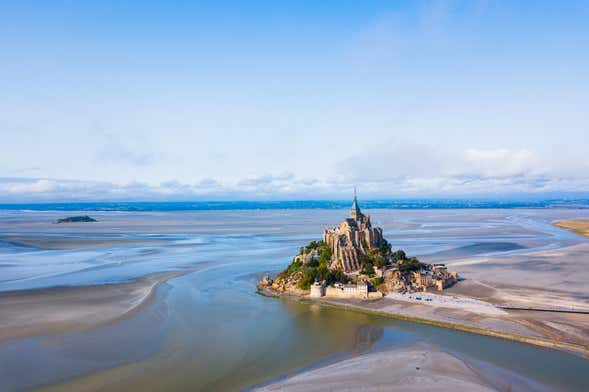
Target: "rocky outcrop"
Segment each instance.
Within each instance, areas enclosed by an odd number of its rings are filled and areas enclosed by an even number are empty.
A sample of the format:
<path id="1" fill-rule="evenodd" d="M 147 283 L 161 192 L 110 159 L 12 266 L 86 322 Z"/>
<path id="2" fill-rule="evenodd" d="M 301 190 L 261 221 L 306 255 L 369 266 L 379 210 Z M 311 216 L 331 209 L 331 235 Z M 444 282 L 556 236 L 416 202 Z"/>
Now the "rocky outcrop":
<path id="1" fill-rule="evenodd" d="M 280 293 L 285 293 L 295 295 L 304 295 L 308 294 L 308 290 L 302 290 L 298 288 L 298 284 L 302 277 L 303 271 L 298 271 L 288 274 L 280 273 L 276 278 L 269 287 L 273 290 Z"/>

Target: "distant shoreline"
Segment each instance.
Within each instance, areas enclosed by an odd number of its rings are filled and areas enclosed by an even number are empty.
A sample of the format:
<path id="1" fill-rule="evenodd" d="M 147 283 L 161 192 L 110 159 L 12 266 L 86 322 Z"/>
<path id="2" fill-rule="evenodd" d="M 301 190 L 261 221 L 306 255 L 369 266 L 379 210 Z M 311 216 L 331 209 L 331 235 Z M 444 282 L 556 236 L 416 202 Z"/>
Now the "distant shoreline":
<path id="1" fill-rule="evenodd" d="M 244 201 L 219 201 L 139 202 L 71 202 L 49 203 L 0 203 L 0 210 L 20 211 L 57 212 L 75 211 L 82 212 L 162 212 L 244 210 L 256 210 L 341 209 L 349 208 L 349 200 L 325 200 Z M 580 198 L 575 200 L 565 199 L 507 199 L 500 201 L 493 199 L 476 198 L 472 199 L 381 199 L 363 200 L 362 207 L 368 209 L 434 210 L 439 209 L 514 209 L 518 208 L 547 209 L 563 208 L 568 209 L 589 209 L 589 199 Z"/>

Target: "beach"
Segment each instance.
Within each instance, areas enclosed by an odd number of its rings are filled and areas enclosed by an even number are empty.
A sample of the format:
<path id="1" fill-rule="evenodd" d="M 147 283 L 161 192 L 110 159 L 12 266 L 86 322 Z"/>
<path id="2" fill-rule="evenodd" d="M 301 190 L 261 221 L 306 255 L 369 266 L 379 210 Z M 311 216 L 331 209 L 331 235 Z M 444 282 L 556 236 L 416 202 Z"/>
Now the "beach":
<path id="1" fill-rule="evenodd" d="M 589 237 L 589 220 L 585 219 L 580 219 L 574 220 L 560 220 L 554 223 L 557 226 L 565 229 L 570 230 L 582 236 Z"/>
<path id="2" fill-rule="evenodd" d="M 386 391 L 441 391 L 458 390 L 487 392 L 511 390 L 524 391 L 537 391 L 546 390 L 539 385 L 506 372 L 494 373 L 478 367 L 474 364 L 428 345 L 416 345 L 408 347 L 367 354 L 341 361 L 335 364 L 308 371 L 281 381 L 256 389 L 260 392 L 280 391 L 293 392 L 320 391 L 354 391 L 358 390 L 375 392 Z"/>

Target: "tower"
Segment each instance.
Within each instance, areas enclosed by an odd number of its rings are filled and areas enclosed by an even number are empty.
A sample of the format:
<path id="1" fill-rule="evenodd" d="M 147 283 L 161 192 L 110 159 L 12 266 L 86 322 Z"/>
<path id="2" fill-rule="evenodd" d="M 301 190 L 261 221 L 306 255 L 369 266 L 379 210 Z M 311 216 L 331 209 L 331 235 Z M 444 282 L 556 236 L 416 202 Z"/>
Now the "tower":
<path id="1" fill-rule="evenodd" d="M 361 214 L 360 208 L 358 206 L 357 202 L 356 187 L 354 187 L 354 197 L 352 207 L 350 213 L 350 218 L 355 220 L 359 219 L 358 218 Z"/>

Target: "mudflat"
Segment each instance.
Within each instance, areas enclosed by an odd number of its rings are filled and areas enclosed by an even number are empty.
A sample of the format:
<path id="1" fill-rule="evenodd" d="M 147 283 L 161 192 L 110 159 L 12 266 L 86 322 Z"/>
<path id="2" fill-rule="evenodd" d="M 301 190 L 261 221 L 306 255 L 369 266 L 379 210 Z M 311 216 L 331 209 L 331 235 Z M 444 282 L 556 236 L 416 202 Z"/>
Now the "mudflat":
<path id="1" fill-rule="evenodd" d="M 507 373 L 493 374 L 466 361 L 429 345 L 418 344 L 414 346 L 366 354 L 296 375 L 290 378 L 256 389 L 260 392 L 281 391 L 293 392 L 326 391 L 348 391 L 357 390 L 378 392 L 379 391 L 445 391 L 453 390 L 476 391 L 496 391 L 516 389 L 524 391 L 539 390 L 537 385 Z"/>
<path id="2" fill-rule="evenodd" d="M 136 239 L 114 238 L 99 238 L 95 237 L 91 238 L 77 237 L 59 237 L 37 236 L 0 236 L 0 240 L 14 245 L 38 249 L 51 250 L 63 250 L 86 249 L 90 248 L 123 246 L 144 245 L 159 245 L 166 242 L 162 240 L 152 239 Z"/>
<path id="3" fill-rule="evenodd" d="M 68 333 L 96 327 L 103 325 L 129 315 L 139 309 L 149 301 L 156 285 L 182 273 L 183 272 L 164 272 L 148 275 L 130 283 L 71 287 L 61 287 L 0 293 L 0 342 L 11 339 L 43 334 Z"/>

